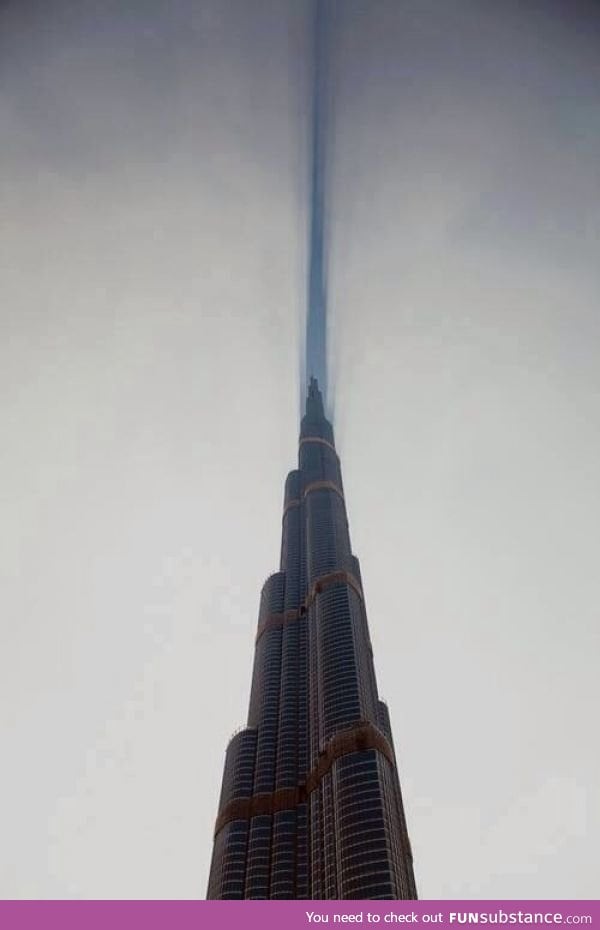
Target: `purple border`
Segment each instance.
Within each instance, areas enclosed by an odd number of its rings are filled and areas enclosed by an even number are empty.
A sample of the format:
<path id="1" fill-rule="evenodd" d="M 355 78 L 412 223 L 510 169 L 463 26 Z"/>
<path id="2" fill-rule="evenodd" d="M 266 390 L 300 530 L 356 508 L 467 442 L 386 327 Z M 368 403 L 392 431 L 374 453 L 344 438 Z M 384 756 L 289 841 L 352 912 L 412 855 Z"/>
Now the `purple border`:
<path id="1" fill-rule="evenodd" d="M 337 902 L 305 901 L 74 901 L 0 901 L 0 930 L 122 930 L 140 926 L 144 930 L 196 930 L 200 928 L 234 930 L 303 930 L 307 928 L 357 926 L 387 928 L 415 924 L 459 930 L 464 926 L 497 924 L 509 928 L 515 925 L 552 926 L 559 924 L 600 928 L 600 901 L 508 901 L 504 900 L 470 901 L 341 901 Z M 319 915 L 311 920 L 308 914 Z"/>

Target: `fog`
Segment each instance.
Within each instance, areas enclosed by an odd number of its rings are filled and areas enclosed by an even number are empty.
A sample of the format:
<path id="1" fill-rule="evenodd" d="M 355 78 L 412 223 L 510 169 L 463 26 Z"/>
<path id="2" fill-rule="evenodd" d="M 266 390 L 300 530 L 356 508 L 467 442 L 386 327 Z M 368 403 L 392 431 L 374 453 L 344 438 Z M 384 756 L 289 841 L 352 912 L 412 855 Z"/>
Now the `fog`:
<path id="1" fill-rule="evenodd" d="M 291 0 L 57 1 L 51 5 L 24 0 L 0 6 L 1 243 L 2 565 L 1 731 L 3 768 L 0 892 L 4 897 L 196 898 L 205 892 L 225 746 L 233 730 L 245 721 L 260 586 L 278 564 L 283 481 L 297 454 L 300 365 L 306 301 L 310 100 L 308 8 Z M 328 297 L 331 406 L 342 463 L 353 545 L 361 563 L 380 690 L 389 704 L 421 898 L 594 898 L 598 892 L 594 837 L 600 817 L 599 756 L 595 733 L 598 703 L 599 365 L 598 269 L 600 129 L 599 16 L 592 3 L 346 0 L 335 7 L 332 42 Z"/>

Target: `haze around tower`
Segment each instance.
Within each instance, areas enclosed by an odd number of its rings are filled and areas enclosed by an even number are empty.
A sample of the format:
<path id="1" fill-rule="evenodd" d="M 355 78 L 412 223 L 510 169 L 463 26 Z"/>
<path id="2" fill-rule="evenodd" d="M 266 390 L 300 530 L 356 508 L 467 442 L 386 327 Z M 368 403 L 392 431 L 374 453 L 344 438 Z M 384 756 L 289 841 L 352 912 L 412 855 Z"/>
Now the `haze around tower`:
<path id="1" fill-rule="evenodd" d="M 306 337 L 312 0 L 55 0 L 0 3 L 1 252 L 2 575 L 0 887 L 10 897 L 193 897 L 205 888 L 225 735 L 236 728 L 247 702 L 258 590 L 280 547 L 281 483 L 297 446 L 301 350 Z M 518 3 L 514 0 L 344 0 L 335 4 L 329 75 L 327 252 L 328 409 L 335 405 L 336 444 L 343 458 L 353 543 L 360 555 L 382 696 L 394 708 L 420 893 L 424 898 L 596 896 L 600 761 L 596 732 L 600 523 L 600 338 L 598 245 L 600 234 L 600 9 L 583 0 Z"/>

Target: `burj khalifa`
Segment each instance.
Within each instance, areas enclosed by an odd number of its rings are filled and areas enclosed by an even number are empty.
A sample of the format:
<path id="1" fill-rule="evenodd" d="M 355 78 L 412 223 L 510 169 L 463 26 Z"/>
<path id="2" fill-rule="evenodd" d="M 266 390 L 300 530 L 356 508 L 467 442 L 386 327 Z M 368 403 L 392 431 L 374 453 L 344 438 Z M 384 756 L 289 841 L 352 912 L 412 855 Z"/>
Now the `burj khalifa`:
<path id="1" fill-rule="evenodd" d="M 266 581 L 261 592 L 247 725 L 235 734 L 227 746 L 207 895 L 211 899 L 416 899 L 417 895 L 396 755 L 387 706 L 379 699 L 360 566 L 352 550 L 341 471 L 332 424 L 326 416 L 322 389 L 326 388 L 326 304 L 324 234 L 326 60 L 330 17 L 323 1 L 315 6 L 315 63 L 307 331 L 305 405 L 300 425 L 298 467 L 287 475 L 284 498 L 280 566 Z"/>

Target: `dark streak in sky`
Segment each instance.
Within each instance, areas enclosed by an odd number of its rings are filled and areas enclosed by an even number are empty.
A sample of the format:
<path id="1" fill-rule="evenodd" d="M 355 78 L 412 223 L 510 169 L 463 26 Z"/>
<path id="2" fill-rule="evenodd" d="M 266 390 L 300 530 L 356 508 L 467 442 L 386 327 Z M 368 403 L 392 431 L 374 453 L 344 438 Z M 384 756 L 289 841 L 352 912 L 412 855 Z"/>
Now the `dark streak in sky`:
<path id="1" fill-rule="evenodd" d="M 309 248 L 307 328 L 306 333 L 306 377 L 316 376 L 325 399 L 327 396 L 327 260 L 326 171 L 328 108 L 328 60 L 331 19 L 328 0 L 315 0 L 313 27 L 312 131 Z"/>

